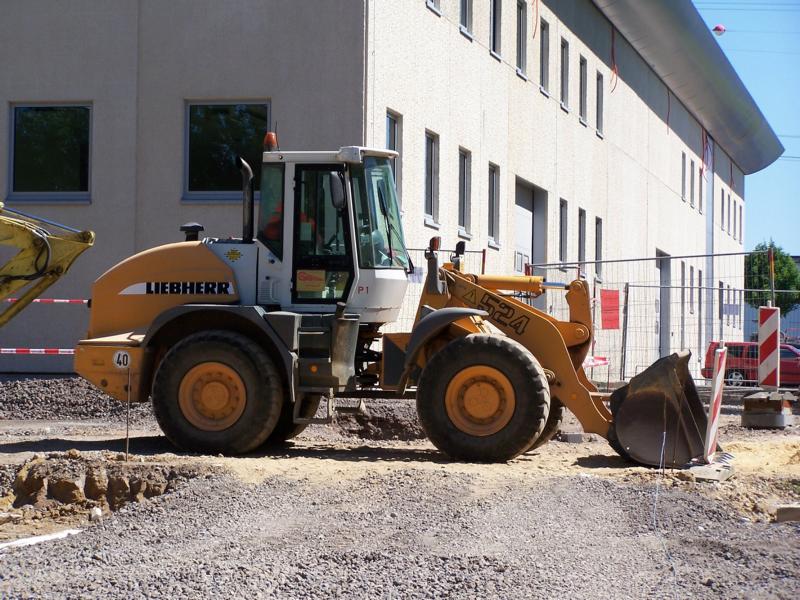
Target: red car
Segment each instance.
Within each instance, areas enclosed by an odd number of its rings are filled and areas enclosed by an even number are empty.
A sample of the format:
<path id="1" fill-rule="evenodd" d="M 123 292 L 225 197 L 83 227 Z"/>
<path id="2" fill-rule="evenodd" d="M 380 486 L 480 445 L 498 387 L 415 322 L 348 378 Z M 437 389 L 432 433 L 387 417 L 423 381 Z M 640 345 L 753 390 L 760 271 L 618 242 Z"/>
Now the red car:
<path id="1" fill-rule="evenodd" d="M 725 342 L 728 352 L 726 362 L 726 384 L 732 386 L 757 385 L 758 375 L 758 344 L 754 342 Z M 800 385 L 800 350 L 788 344 L 780 344 L 780 385 Z M 713 341 L 709 344 L 705 359 L 705 365 L 701 370 L 701 375 L 709 380 L 712 376 L 714 352 L 719 346 L 719 342 Z"/>

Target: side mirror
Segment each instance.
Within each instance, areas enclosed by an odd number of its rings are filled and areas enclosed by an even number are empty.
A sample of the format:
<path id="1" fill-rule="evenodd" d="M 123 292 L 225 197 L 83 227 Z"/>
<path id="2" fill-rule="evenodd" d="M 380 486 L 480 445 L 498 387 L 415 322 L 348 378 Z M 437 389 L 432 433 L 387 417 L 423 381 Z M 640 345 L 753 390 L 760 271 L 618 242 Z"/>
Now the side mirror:
<path id="1" fill-rule="evenodd" d="M 329 175 L 329 180 L 332 204 L 337 210 L 341 211 L 345 206 L 345 186 L 343 173 L 339 171 L 331 171 Z"/>

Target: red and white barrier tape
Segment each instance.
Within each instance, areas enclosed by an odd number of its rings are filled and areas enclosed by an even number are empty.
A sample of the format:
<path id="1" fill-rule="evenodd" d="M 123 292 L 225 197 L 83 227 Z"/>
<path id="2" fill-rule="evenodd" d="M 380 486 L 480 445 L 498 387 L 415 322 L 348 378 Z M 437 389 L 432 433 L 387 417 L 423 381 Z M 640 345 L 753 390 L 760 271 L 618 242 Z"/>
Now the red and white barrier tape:
<path id="1" fill-rule="evenodd" d="M 32 303 L 51 304 L 87 304 L 89 300 L 83 299 L 75 299 L 53 298 L 40 298 L 32 300 Z M 9 298 L 4 301 L 7 303 L 14 303 L 18 301 L 18 298 Z"/>
<path id="2" fill-rule="evenodd" d="M 75 350 L 71 348 L 0 348 L 0 355 L 74 355 Z"/>

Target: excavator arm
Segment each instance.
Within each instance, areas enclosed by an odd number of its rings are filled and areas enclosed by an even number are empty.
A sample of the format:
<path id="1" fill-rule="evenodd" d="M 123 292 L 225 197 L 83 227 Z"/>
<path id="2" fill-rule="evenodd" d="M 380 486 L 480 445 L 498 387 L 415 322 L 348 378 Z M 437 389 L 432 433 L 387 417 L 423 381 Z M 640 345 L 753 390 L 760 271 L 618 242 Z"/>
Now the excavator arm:
<path id="1" fill-rule="evenodd" d="M 12 294 L 22 293 L 0 313 L 0 328 L 4 325 L 65 274 L 77 257 L 94 243 L 94 232 L 82 231 L 7 208 L 0 202 L 0 245 L 14 247 L 19 250 L 0 267 L 0 308 Z M 46 226 L 59 231 L 53 234 Z"/>

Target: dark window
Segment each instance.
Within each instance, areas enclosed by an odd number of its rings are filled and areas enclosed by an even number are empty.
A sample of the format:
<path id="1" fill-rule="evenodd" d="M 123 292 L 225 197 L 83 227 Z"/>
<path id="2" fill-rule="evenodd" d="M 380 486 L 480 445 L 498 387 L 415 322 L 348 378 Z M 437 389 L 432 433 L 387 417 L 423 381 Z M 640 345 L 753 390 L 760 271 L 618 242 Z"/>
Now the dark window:
<path id="1" fill-rule="evenodd" d="M 425 216 L 437 222 L 438 218 L 438 162 L 439 158 L 438 145 L 438 136 L 431 132 L 426 132 L 425 136 L 426 140 L 425 153 Z"/>
<path id="2" fill-rule="evenodd" d="M 602 246 L 602 241 L 603 237 L 602 230 L 602 219 L 598 217 L 595 221 L 595 261 L 602 261 L 603 257 Z M 596 262 L 595 267 L 595 271 L 598 277 L 602 275 L 602 262 Z"/>
<path id="3" fill-rule="evenodd" d="M 284 203 L 284 163 L 263 163 L 260 190 L 258 230 L 258 239 L 263 242 L 280 261 L 283 257 L 283 225 Z"/>
<path id="4" fill-rule="evenodd" d="M 686 196 L 686 154 L 682 152 L 682 162 L 681 166 L 682 170 L 681 193 L 681 197 L 685 202 Z"/>
<path id="5" fill-rule="evenodd" d="M 473 0 L 460 0 L 460 25 L 463 30 L 471 33 L 472 29 L 472 10 Z"/>
<path id="6" fill-rule="evenodd" d="M 598 133 L 603 133 L 604 119 L 604 84 L 603 75 L 598 72 L 596 79 L 596 129 Z"/>
<path id="7" fill-rule="evenodd" d="M 461 149 L 459 152 L 459 183 L 458 226 L 461 231 L 468 232 L 470 228 L 470 215 L 471 173 L 471 156 L 468 151 Z"/>
<path id="8" fill-rule="evenodd" d="M 587 98 L 588 94 L 587 87 L 587 62 L 585 58 L 581 56 L 579 63 L 579 85 L 580 89 L 579 108 L 579 117 L 585 125 L 587 118 Z"/>
<path id="9" fill-rule="evenodd" d="M 491 9 L 490 22 L 491 31 L 490 48 L 492 52 L 498 55 L 501 53 L 502 10 L 502 0 L 490 0 L 491 4 Z"/>
<path id="10" fill-rule="evenodd" d="M 188 193 L 201 192 L 228 193 L 238 197 L 242 184 L 242 177 L 235 163 L 236 156 L 241 156 L 250 164 L 255 176 L 255 189 L 259 189 L 263 146 L 263 139 L 269 125 L 269 106 L 265 104 L 193 104 L 188 106 L 188 134 L 187 189 Z"/>
<path id="11" fill-rule="evenodd" d="M 86 106 L 15 106 L 14 111 L 12 161 L 13 161 L 11 193 L 89 193 L 90 133 L 91 109 Z"/>
<path id="12" fill-rule="evenodd" d="M 698 207 L 699 213 L 703 214 L 703 185 L 704 181 L 703 174 L 703 168 L 702 163 L 698 168 L 698 181 L 699 185 L 698 188 Z"/>
<path id="13" fill-rule="evenodd" d="M 727 219 L 726 230 L 730 235 L 731 229 L 730 227 L 731 223 L 731 196 L 729 191 L 728 195 L 727 208 Z"/>
<path id="14" fill-rule="evenodd" d="M 426 0 L 426 2 L 427 6 L 435 10 L 437 13 L 440 12 L 440 0 Z"/>
<path id="15" fill-rule="evenodd" d="M 567 108 L 569 104 L 569 44 L 563 37 L 561 40 L 561 63 L 560 67 L 561 73 L 561 77 L 560 100 L 563 107 Z"/>
<path id="16" fill-rule="evenodd" d="M 559 261 L 564 262 L 567 260 L 567 248 L 568 240 L 567 236 L 568 232 L 568 204 L 566 200 L 562 199 L 560 201 L 559 226 Z"/>
<path id="17" fill-rule="evenodd" d="M 780 351 L 780 358 L 783 359 L 793 359 L 798 358 L 798 355 L 790 349 L 786 348 L 781 348 Z"/>
<path id="18" fill-rule="evenodd" d="M 739 222 L 738 239 L 740 243 L 741 244 L 743 240 L 743 207 L 741 203 L 739 206 Z"/>
<path id="19" fill-rule="evenodd" d="M 386 124 L 386 148 L 401 153 L 401 124 L 402 120 L 401 116 L 390 111 L 387 111 Z M 401 198 L 400 194 L 401 186 L 401 162 L 396 159 L 390 159 L 390 162 L 394 176 L 398 193 L 398 197 Z"/>
<path id="20" fill-rule="evenodd" d="M 720 229 L 724 231 L 725 211 L 725 194 L 724 189 L 721 189 L 720 194 Z"/>
<path id="21" fill-rule="evenodd" d="M 518 0 L 517 5 L 517 53 L 516 62 L 517 70 L 524 74 L 526 70 L 527 38 L 527 6 L 525 0 Z"/>
<path id="22" fill-rule="evenodd" d="M 735 344 L 728 344 L 726 345 L 728 352 L 728 358 L 739 358 L 743 357 L 745 348 L 743 345 Z"/>
<path id="23" fill-rule="evenodd" d="M 499 169 L 497 166 L 490 164 L 488 176 L 488 237 L 495 243 L 499 242 Z"/>
<path id="24" fill-rule="evenodd" d="M 694 208 L 695 202 L 695 164 L 693 159 L 690 162 L 691 167 L 690 170 L 690 206 Z"/>
<path id="25" fill-rule="evenodd" d="M 689 297 L 690 313 L 694 314 L 694 288 L 695 284 L 694 279 L 694 266 L 689 266 Z"/>
<path id="26" fill-rule="evenodd" d="M 540 23 L 540 87 L 544 92 L 549 92 L 549 24 L 543 18 Z"/>
<path id="27" fill-rule="evenodd" d="M 579 209 L 578 216 L 578 258 L 579 262 L 584 262 L 586 259 L 586 213 L 584 209 Z"/>

